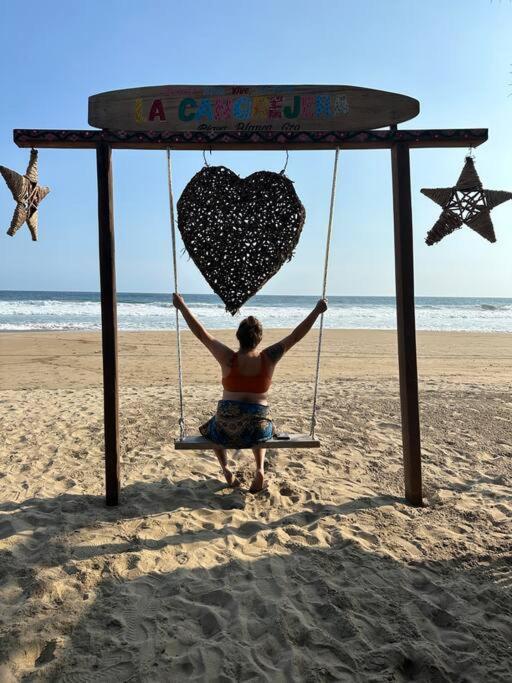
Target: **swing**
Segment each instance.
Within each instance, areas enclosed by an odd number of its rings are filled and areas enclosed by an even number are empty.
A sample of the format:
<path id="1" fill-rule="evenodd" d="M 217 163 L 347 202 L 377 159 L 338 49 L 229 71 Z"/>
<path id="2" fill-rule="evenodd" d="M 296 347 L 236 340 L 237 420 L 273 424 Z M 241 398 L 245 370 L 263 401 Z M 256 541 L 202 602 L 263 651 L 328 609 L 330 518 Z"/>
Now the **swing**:
<path id="1" fill-rule="evenodd" d="M 318 388 L 323 332 L 324 313 L 321 313 L 319 331 L 311 418 L 309 434 L 289 434 L 281 433 L 257 445 L 267 448 L 281 449 L 286 448 L 320 448 L 320 442 L 315 436 Z M 180 415 L 179 421 L 180 435 L 174 442 L 175 450 L 217 450 L 220 446 L 200 435 L 186 435 L 184 413 L 182 365 L 179 320 L 179 312 L 175 308 L 176 320 L 176 334 Z M 328 225 L 325 252 L 323 277 L 322 298 L 326 297 L 326 291 L 335 197 L 339 148 L 336 148 L 333 172 Z M 167 148 L 167 157 L 168 189 L 169 198 L 174 278 L 174 291 L 178 293 L 178 280 L 174 206 L 172 183 L 170 148 Z"/>

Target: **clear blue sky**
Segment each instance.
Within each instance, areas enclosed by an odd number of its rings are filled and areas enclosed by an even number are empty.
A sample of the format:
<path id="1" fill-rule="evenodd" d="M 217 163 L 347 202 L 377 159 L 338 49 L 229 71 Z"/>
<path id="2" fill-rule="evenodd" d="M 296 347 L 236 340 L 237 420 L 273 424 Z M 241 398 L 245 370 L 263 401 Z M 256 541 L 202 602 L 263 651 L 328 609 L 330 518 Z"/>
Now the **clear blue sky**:
<path id="1" fill-rule="evenodd" d="M 23 173 L 30 153 L 12 144 L 12 128 L 87 128 L 87 96 L 112 89 L 162 84 L 273 83 L 348 84 L 405 93 L 420 100 L 421 115 L 404 125 L 412 128 L 489 127 L 489 141 L 476 150 L 476 166 L 485 187 L 512 191 L 512 2 L 482 0 L 386 0 L 260 0 L 256 3 L 235 1 L 109 0 L 25 2 L 2 2 L 0 41 L 2 48 L 2 96 L 0 106 L 0 163 Z M 40 181 L 53 189 L 40 208 L 40 242 L 32 243 L 26 226 L 13 239 L 5 236 L 14 205 L 4 182 L 0 183 L 0 289 L 99 290 L 98 268 L 95 160 L 94 151 L 44 150 L 40 152 Z M 465 149 L 413 150 L 412 167 L 416 284 L 417 295 L 466 296 L 512 296 L 512 201 L 492 211 L 498 242 L 493 246 L 465 227 L 435 247 L 426 247 L 423 237 L 439 215 L 439 207 L 419 193 L 421 187 L 445 187 L 454 184 L 464 163 Z M 341 154 L 332 266 L 328 288 L 332 294 L 393 295 L 394 291 L 391 185 L 389 151 L 354 151 Z M 164 152 L 115 151 L 114 159 L 117 278 L 119 291 L 168 291 L 171 287 L 171 260 Z M 295 257 L 264 289 L 262 293 L 319 293 L 333 152 L 292 152 L 287 172 L 307 209 L 307 222 Z M 212 164 L 225 164 L 243 176 L 260 169 L 281 170 L 284 155 L 277 153 L 213 153 Z M 200 152 L 175 153 L 175 197 L 202 164 Z M 200 274 L 186 257 L 180 259 L 182 292 L 209 292 Z"/>

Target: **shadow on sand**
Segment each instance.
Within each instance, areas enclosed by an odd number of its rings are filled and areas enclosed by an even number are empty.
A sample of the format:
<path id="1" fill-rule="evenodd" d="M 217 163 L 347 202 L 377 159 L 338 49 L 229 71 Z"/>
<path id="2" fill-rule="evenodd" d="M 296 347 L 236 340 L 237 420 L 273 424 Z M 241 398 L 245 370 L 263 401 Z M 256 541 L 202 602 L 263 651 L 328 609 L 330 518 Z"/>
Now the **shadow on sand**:
<path id="1" fill-rule="evenodd" d="M 469 556 L 406 564 L 367 550 L 334 530 L 327 547 L 314 547 L 318 542 L 315 532 L 322 518 L 343 516 L 404 502 L 388 495 L 363 498 L 340 505 L 313 504 L 273 521 L 236 521 L 245 505 L 244 493 L 228 490 L 217 482 L 184 480 L 173 485 L 167 480 L 126 486 L 121 507 L 105 509 L 102 497 L 65 494 L 52 499 L 33 499 L 0 505 L 0 538 L 18 541 L 0 556 L 0 578 L 6 591 L 17 585 L 14 623 L 2 623 L 1 661 L 14 668 L 32 657 L 32 669 L 21 680 L 76 681 L 273 681 L 429 681 L 509 681 L 512 627 L 512 598 L 506 583 L 492 582 L 490 576 L 510 568 L 510 557 L 497 560 Z M 166 536 L 164 524 L 177 512 L 223 510 L 228 519 L 220 528 L 180 529 Z M 126 521 L 136 519 L 158 539 L 141 535 L 97 545 L 76 542 L 75 531 L 107 528 L 111 537 Z M 48 598 L 46 581 L 64 582 L 82 584 L 82 606 L 74 613 L 63 587 L 61 598 Z M 62 639 L 45 640 L 51 621 L 61 622 Z M 158 526 L 151 525 L 151 516 L 158 517 Z M 158 565 L 176 567 L 163 572 Z"/>

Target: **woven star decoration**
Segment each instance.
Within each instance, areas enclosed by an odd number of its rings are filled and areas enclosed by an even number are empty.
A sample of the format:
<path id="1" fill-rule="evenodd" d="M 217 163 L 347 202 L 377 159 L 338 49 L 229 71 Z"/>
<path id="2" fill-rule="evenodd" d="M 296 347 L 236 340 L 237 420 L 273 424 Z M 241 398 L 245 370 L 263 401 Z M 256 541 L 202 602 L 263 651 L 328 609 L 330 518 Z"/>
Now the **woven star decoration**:
<path id="1" fill-rule="evenodd" d="M 490 211 L 498 205 L 512 198 L 512 192 L 489 190 L 484 189 L 475 168 L 473 158 L 469 155 L 465 161 L 465 165 L 455 186 L 451 188 L 441 188 L 421 189 L 422 193 L 441 206 L 443 210 L 439 218 L 427 235 L 425 242 L 430 246 L 438 242 L 443 238 L 465 224 L 490 242 L 496 242 L 494 230 L 490 215 Z"/>
<path id="2" fill-rule="evenodd" d="M 10 169 L 0 165 L 0 172 L 7 184 L 17 204 L 13 216 L 10 227 L 6 234 L 13 236 L 26 221 L 33 239 L 33 241 L 37 241 L 38 217 L 38 207 L 40 203 L 51 190 L 47 187 L 42 187 L 38 185 L 38 165 L 37 160 L 38 152 L 32 148 L 28 166 L 25 175 L 21 175 Z"/>

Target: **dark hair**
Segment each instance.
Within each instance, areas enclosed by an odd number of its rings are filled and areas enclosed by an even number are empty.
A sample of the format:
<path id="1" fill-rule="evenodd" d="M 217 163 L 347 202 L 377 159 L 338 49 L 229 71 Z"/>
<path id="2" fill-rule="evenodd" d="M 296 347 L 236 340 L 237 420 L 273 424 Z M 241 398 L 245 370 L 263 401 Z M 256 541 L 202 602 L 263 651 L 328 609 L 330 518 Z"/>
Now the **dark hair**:
<path id="1" fill-rule="evenodd" d="M 263 329 L 259 320 L 253 316 L 249 316 L 240 323 L 236 335 L 242 350 L 253 350 L 261 342 L 263 334 Z"/>

